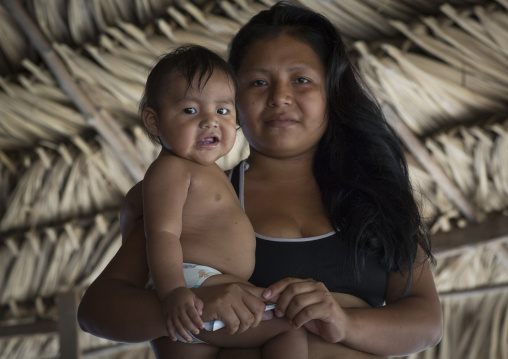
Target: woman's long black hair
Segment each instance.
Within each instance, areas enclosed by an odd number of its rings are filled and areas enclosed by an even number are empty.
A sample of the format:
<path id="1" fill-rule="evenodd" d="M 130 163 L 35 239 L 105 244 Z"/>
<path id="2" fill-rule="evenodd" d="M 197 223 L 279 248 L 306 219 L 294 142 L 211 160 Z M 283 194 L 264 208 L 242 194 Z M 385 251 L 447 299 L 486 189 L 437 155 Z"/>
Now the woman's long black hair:
<path id="1" fill-rule="evenodd" d="M 229 61 L 237 73 L 248 50 L 258 40 L 272 38 L 284 33 L 303 41 L 312 47 L 325 65 L 326 79 L 328 125 L 314 156 L 313 171 L 321 191 L 322 199 L 334 227 L 354 250 L 355 255 L 352 260 L 357 277 L 367 249 L 377 251 L 387 271 L 408 273 L 407 292 L 412 276 L 412 268 L 417 259 L 418 245 L 422 248 L 425 254 L 424 260 L 434 261 L 431 251 L 430 241 L 414 198 L 406 161 L 396 135 L 386 122 L 380 107 L 351 63 L 341 36 L 329 20 L 314 11 L 285 2 L 279 2 L 268 10 L 263 11 L 256 15 L 239 31 L 230 44 Z"/>

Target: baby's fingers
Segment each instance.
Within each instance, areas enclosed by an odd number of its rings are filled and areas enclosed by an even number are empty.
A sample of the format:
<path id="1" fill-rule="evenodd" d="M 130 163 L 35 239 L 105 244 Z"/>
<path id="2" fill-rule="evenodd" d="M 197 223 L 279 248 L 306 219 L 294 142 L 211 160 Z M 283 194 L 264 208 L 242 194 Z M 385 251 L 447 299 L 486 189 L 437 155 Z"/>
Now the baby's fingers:
<path id="1" fill-rule="evenodd" d="M 195 335 L 200 333 L 200 329 L 204 329 L 204 324 L 197 310 L 193 307 L 189 307 L 184 312 L 183 310 L 179 317 L 182 326 Z"/>
<path id="2" fill-rule="evenodd" d="M 181 337 L 187 341 L 192 341 L 192 338 L 189 333 L 187 329 L 186 330 L 187 326 L 184 322 L 190 322 L 187 317 L 187 320 L 181 320 L 183 321 L 178 320 L 174 321 L 174 331 L 171 333 L 178 333 Z M 172 341 L 176 341 L 176 336 L 177 335 L 173 334 L 175 339 Z"/>
<path id="3" fill-rule="evenodd" d="M 166 322 L 166 329 L 169 337 L 172 341 L 176 341 L 177 339 L 176 335 L 175 334 L 175 327 L 173 323 L 170 319 L 167 319 Z"/>
<path id="4" fill-rule="evenodd" d="M 186 326 L 189 330 L 195 334 L 199 334 L 199 330 L 205 328 L 204 322 L 203 321 L 201 317 L 202 311 L 203 310 L 195 310 L 191 309 L 187 311 L 187 316 L 190 322 L 190 326 L 186 325 Z"/>

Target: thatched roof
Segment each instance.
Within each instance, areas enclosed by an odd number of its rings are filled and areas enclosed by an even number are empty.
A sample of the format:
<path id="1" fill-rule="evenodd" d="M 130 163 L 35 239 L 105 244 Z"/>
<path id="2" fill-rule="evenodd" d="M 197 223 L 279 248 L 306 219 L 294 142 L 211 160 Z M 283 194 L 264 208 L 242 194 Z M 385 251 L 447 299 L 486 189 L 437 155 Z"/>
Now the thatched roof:
<path id="1" fill-rule="evenodd" d="M 4 0 L 0 7 L 0 358 L 43 358 L 70 357 L 76 352 L 103 358 L 153 358 L 147 344 L 124 346 L 79 332 L 72 313 L 81 294 L 106 265 L 120 245 L 118 211 L 123 195 L 142 175 L 157 151 L 142 132 L 135 110 L 148 72 L 158 55 L 186 42 L 199 43 L 225 54 L 229 39 L 246 20 L 273 0 L 95 0 Z M 365 0 L 299 0 L 303 4 L 326 14 L 345 36 L 355 62 L 383 106 L 386 116 L 404 143 L 414 185 L 421 192 L 420 204 L 433 234 L 433 247 L 439 263 L 434 272 L 445 315 L 445 333 L 441 344 L 411 358 L 508 358 L 508 133 L 508 0 L 395 0 L 387 1 Z M 220 162 L 227 169 L 248 153 L 243 137 L 239 138 L 235 153 Z"/>

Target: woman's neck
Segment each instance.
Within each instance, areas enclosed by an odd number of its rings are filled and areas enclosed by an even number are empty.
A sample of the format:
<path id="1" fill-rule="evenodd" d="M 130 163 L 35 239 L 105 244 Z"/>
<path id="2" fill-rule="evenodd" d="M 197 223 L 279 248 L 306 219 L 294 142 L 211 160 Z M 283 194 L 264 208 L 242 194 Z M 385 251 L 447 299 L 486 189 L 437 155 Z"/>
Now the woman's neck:
<path id="1" fill-rule="evenodd" d="M 251 148 L 250 154 L 247 160 L 250 166 L 249 172 L 253 175 L 258 176 L 267 180 L 279 182 L 292 183 L 302 182 L 307 183 L 310 181 L 315 181 L 313 170 L 313 154 L 308 153 L 301 156 L 288 158 L 276 158 L 264 155 Z"/>

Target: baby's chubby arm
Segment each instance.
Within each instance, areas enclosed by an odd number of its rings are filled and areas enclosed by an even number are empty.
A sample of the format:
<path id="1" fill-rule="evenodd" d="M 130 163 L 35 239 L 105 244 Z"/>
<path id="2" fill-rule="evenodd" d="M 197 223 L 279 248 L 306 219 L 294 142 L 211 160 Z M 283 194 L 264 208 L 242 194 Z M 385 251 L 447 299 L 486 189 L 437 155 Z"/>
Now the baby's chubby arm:
<path id="1" fill-rule="evenodd" d="M 191 340 L 185 328 L 197 334 L 204 325 L 200 317 L 204 303 L 190 290 L 186 286 L 183 274 L 183 255 L 180 240 L 182 228 L 183 211 L 191 181 L 191 174 L 187 167 L 187 161 L 171 155 L 162 155 L 154 161 L 146 173 L 143 183 L 143 209 L 147 247 L 148 261 L 157 292 L 163 306 L 163 311 L 166 317 L 168 334 L 172 340 L 176 340 L 175 330 L 187 340 Z"/>

